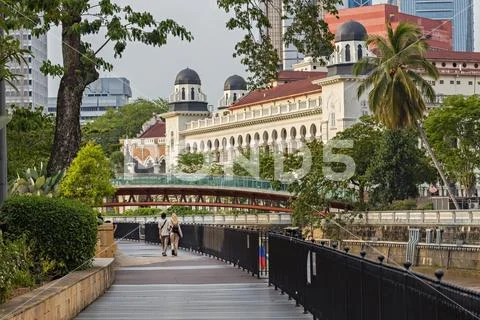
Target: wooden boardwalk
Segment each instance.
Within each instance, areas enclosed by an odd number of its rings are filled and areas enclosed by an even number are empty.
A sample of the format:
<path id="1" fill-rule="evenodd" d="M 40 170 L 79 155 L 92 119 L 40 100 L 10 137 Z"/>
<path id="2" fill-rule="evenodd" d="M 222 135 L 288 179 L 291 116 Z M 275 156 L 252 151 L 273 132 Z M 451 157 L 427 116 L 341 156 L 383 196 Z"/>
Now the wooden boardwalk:
<path id="1" fill-rule="evenodd" d="M 116 273 L 116 281 L 109 291 L 82 312 L 76 319 L 100 319 L 109 320 L 136 319 L 140 320 L 151 319 L 194 319 L 198 320 L 223 319 L 291 319 L 300 320 L 313 318 L 303 313 L 303 307 L 296 307 L 294 302 L 267 285 L 266 280 L 257 279 L 238 269 L 217 260 L 181 251 L 178 257 L 162 257 L 158 246 L 129 242 L 120 242 L 118 260 L 119 266 Z"/>

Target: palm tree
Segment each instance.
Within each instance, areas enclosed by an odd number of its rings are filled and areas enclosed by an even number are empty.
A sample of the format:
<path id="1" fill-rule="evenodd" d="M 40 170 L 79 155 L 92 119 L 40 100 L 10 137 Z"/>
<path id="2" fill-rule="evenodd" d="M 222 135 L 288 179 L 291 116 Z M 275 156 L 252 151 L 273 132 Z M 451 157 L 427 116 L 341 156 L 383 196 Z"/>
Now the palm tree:
<path id="1" fill-rule="evenodd" d="M 388 128 L 396 129 L 412 127 L 416 127 L 423 143 L 448 191 L 450 197 L 455 205 L 456 209 L 460 209 L 448 183 L 441 164 L 437 160 L 424 132 L 422 125 L 422 120 L 426 111 L 425 99 L 431 103 L 435 100 L 435 92 L 429 82 L 422 77 L 421 73 L 432 79 L 438 79 L 439 73 L 436 67 L 425 58 L 428 47 L 426 40 L 422 35 L 422 31 L 412 24 L 401 22 L 394 31 L 391 24 L 387 24 L 387 38 L 377 35 L 370 35 L 366 42 L 368 47 L 373 47 L 377 56 L 366 56 L 354 65 L 354 72 L 356 76 L 367 74 L 358 90 L 358 97 L 371 88 L 368 98 L 370 108 L 376 118 Z"/>

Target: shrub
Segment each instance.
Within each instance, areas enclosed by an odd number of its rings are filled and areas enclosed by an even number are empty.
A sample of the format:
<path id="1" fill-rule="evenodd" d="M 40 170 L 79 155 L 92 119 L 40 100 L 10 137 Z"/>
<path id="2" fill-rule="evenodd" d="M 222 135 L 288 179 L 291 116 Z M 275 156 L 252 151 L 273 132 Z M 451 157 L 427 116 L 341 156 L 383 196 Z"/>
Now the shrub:
<path id="1" fill-rule="evenodd" d="M 160 214 L 164 211 L 162 209 L 156 208 L 139 208 L 137 209 L 130 209 L 125 211 L 123 215 L 132 216 L 149 216 L 162 215 Z"/>
<path id="2" fill-rule="evenodd" d="M 35 279 L 31 272 L 33 267 L 33 262 L 30 250 L 24 237 L 21 238 L 14 241 L 10 241 L 4 240 L 1 231 L 0 233 L 0 304 L 4 302 L 15 288 L 22 287 L 32 287 L 35 283 Z"/>
<path id="3" fill-rule="evenodd" d="M 387 210 L 413 210 L 417 208 L 417 205 L 415 200 L 399 200 L 397 201 L 393 201 L 391 205 L 389 206 Z"/>
<path id="4" fill-rule="evenodd" d="M 7 227 L 5 235 L 11 239 L 16 239 L 24 235 L 32 242 L 32 252 L 35 258 L 36 267 L 42 269 L 42 272 L 54 276 L 61 276 L 77 268 L 88 267 L 94 257 L 97 238 L 97 222 L 96 217 L 91 208 L 79 202 L 73 200 L 32 196 L 15 196 L 8 199 L 0 211 L 0 222 L 6 223 Z"/>
<path id="5" fill-rule="evenodd" d="M 110 196 L 114 194 L 115 190 L 111 183 L 110 179 L 114 177 L 111 169 L 109 160 L 106 157 L 100 145 L 89 143 L 81 149 L 66 172 L 65 176 L 60 184 L 60 195 L 65 197 L 79 200 L 91 206 L 97 206 L 101 204 L 104 197 Z"/>

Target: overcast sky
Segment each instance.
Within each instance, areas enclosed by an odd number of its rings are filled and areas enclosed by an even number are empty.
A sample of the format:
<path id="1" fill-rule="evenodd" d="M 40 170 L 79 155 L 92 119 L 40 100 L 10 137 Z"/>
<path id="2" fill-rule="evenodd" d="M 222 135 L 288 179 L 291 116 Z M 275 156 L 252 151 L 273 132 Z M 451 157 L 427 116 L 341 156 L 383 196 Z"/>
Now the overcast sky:
<path id="1" fill-rule="evenodd" d="M 118 0 L 117 2 L 131 5 L 136 11 L 150 11 L 157 19 L 172 18 L 184 25 L 193 33 L 195 39 L 190 43 L 172 39 L 165 46 L 153 48 L 139 43 L 130 43 L 121 59 L 114 59 L 111 47 L 103 48 L 103 56 L 109 59 L 114 65 L 114 70 L 109 73 L 102 73 L 101 76 L 118 77 L 127 77 L 130 81 L 134 97 L 154 98 L 161 97 L 167 98 L 173 90 L 173 84 L 176 74 L 184 68 L 189 67 L 197 71 L 201 77 L 203 90 L 207 95 L 209 104 L 216 105 L 223 92 L 223 83 L 228 76 L 236 74 L 246 77 L 245 69 L 239 60 L 232 57 L 235 44 L 243 36 L 242 32 L 226 30 L 225 24 L 228 18 L 225 12 L 218 8 L 215 0 Z M 48 57 L 55 62 L 61 61 L 60 37 L 59 30 L 54 30 L 49 33 L 48 42 Z M 49 96 L 57 96 L 59 79 L 49 79 Z M 105 40 L 101 35 L 92 39 L 93 48 L 98 48 Z"/>

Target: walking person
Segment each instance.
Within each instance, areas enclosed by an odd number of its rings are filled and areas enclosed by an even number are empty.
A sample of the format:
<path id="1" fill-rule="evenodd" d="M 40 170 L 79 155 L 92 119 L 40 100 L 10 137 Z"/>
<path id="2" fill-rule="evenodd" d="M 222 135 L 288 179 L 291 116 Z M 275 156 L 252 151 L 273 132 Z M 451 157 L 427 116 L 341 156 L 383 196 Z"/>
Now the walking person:
<path id="1" fill-rule="evenodd" d="M 170 238 L 172 249 L 172 256 L 176 256 L 178 255 L 178 251 L 179 241 L 183 236 L 183 235 L 179 221 L 176 214 L 174 213 L 173 213 L 170 220 Z"/>
<path id="2" fill-rule="evenodd" d="M 170 236 L 170 219 L 168 219 L 165 213 L 161 213 L 161 219 L 158 223 L 160 241 L 162 248 L 162 256 L 167 256 L 167 252 L 168 244 Z"/>

